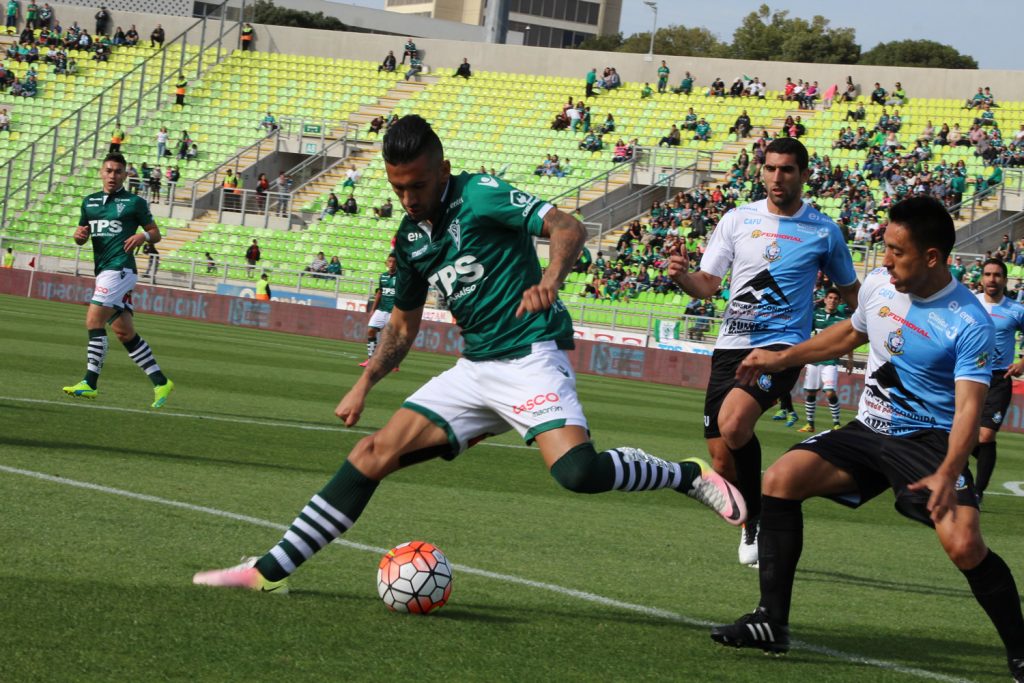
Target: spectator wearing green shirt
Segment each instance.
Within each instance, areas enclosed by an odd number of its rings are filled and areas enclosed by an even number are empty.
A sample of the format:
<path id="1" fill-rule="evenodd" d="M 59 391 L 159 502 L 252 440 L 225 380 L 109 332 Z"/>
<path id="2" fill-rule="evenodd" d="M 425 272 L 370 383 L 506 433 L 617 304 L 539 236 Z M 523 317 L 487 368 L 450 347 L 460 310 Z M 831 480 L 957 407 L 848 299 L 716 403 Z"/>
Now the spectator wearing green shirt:
<path id="1" fill-rule="evenodd" d="M 649 98 L 653 95 L 653 91 L 649 84 L 645 82 L 644 87 L 641 92 L 641 99 Z"/>
<path id="2" fill-rule="evenodd" d="M 661 60 L 661 65 L 658 69 L 658 80 L 657 89 L 658 93 L 664 93 L 666 92 L 670 71 L 665 60 Z"/>
<path id="3" fill-rule="evenodd" d="M 589 98 L 593 97 L 595 95 L 594 90 L 594 86 L 597 80 L 596 68 L 592 68 L 586 75 L 586 97 Z"/>
<path id="4" fill-rule="evenodd" d="M 681 81 L 679 88 L 672 90 L 676 94 L 681 94 L 690 95 L 692 92 L 694 79 L 690 72 L 687 71 Z"/>
<path id="5" fill-rule="evenodd" d="M 6 7 L 6 29 L 8 35 L 14 35 L 16 32 L 16 22 L 19 6 L 18 0 L 8 0 Z"/>

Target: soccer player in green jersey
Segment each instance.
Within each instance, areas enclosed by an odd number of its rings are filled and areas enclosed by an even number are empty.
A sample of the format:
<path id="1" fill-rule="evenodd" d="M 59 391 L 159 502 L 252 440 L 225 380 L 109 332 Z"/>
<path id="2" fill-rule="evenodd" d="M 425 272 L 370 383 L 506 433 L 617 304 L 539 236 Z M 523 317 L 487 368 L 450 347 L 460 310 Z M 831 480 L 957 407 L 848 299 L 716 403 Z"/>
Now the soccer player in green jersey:
<path id="1" fill-rule="evenodd" d="M 437 457 L 451 459 L 486 437 L 515 429 L 527 443 L 535 443 L 554 480 L 573 492 L 637 491 L 669 488 L 699 500 L 735 526 L 745 518 L 745 504 L 738 491 L 700 459 L 669 462 L 636 448 L 625 447 L 598 452 L 592 443 L 576 392 L 575 375 L 565 350 L 573 346 L 572 320 L 557 294 L 585 242 L 586 231 L 577 219 L 487 173 L 452 175 L 440 141 L 425 119 L 409 114 L 385 134 L 383 152 L 388 180 L 406 212 L 396 234 L 397 283 L 394 309 L 375 353 L 361 377 L 339 403 L 334 413 L 349 427 L 358 423 L 370 389 L 400 363 L 416 339 L 429 286 L 442 291 L 464 337 L 463 357 L 450 369 L 428 381 L 402 404 L 383 428 L 357 442 L 334 477 L 305 506 L 278 544 L 263 555 L 231 568 L 197 573 L 192 582 L 199 584 L 284 592 L 286 578 L 300 565 L 350 528 L 357 520 L 382 479 L 398 469 Z M 542 274 L 532 238 L 550 239 L 550 264 Z"/>
<path id="2" fill-rule="evenodd" d="M 388 256 L 386 263 L 387 271 L 379 276 L 378 285 L 373 303 L 370 309 L 371 314 L 367 331 L 367 360 L 359 364 L 362 367 L 366 367 L 373 355 L 377 345 L 377 340 L 380 330 L 384 329 L 390 319 L 394 304 L 396 290 L 397 268 L 397 261 L 393 254 Z"/>
<path id="3" fill-rule="evenodd" d="M 88 331 L 87 369 L 84 379 L 75 385 L 63 387 L 63 391 L 73 397 L 96 398 L 100 372 L 108 349 L 106 325 L 110 326 L 133 360 L 150 378 L 154 386 L 153 408 L 162 408 L 175 385 L 163 374 L 149 346 L 137 333 L 133 323 L 131 294 L 138 277 L 133 251 L 145 243 L 156 244 L 162 237 L 145 200 L 125 190 L 126 162 L 120 153 L 106 155 L 101 167 L 102 191 L 88 195 L 82 201 L 79 225 L 72 236 L 76 244 L 83 245 L 91 239 L 95 266 L 95 288 L 86 314 L 86 327 Z"/>
<path id="4" fill-rule="evenodd" d="M 831 359 L 806 366 L 804 379 L 806 424 L 797 431 L 804 433 L 811 433 L 815 431 L 815 418 L 817 394 L 818 390 L 824 390 L 832 419 L 832 430 L 840 428 L 840 405 L 836 389 L 838 385 L 838 359 Z M 825 295 L 823 308 L 814 309 L 812 325 L 814 335 L 849 317 L 840 310 L 841 294 L 838 289 L 832 288 Z M 847 372 L 852 371 L 852 352 L 848 357 Z"/>

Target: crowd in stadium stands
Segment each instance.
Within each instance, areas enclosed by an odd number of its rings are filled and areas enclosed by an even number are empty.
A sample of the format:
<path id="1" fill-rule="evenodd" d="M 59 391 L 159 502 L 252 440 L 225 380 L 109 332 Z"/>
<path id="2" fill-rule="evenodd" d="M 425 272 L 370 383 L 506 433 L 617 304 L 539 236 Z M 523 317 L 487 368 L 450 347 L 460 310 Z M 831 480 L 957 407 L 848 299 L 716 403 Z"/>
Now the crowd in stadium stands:
<path id="1" fill-rule="evenodd" d="M 51 66 L 54 75 L 75 75 L 78 70 L 76 56 L 69 56 L 69 52 L 76 51 L 91 53 L 91 59 L 98 62 L 108 62 L 113 49 L 121 47 L 134 47 L 141 39 L 134 24 L 126 31 L 118 25 L 112 35 L 109 31 L 111 14 L 102 6 L 95 15 L 95 30 L 92 34 L 75 22 L 65 30 L 55 16 L 53 8 L 46 2 L 41 6 L 34 2 L 26 4 L 23 29 L 18 33 L 19 0 L 8 0 L 6 4 L 6 30 L 8 35 L 18 35 L 18 41 L 9 45 L 5 52 L 6 60 L 30 65 L 25 75 L 19 80 L 13 71 L 0 63 L 0 92 L 9 92 L 12 96 L 33 97 L 38 93 L 38 72 L 35 65 L 40 62 Z M 161 47 L 165 39 L 164 29 L 158 24 L 150 36 L 150 47 Z"/>

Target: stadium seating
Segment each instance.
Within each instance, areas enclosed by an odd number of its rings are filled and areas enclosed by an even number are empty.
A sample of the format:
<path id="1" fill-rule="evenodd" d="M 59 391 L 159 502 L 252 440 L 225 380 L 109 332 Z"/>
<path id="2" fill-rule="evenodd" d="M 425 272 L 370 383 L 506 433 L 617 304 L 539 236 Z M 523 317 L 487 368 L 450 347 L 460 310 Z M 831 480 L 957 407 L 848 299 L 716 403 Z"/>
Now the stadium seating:
<path id="1" fill-rule="evenodd" d="M 630 84 L 590 99 L 592 125 L 600 125 L 611 112 L 617 129 L 605 136 L 605 150 L 592 153 L 577 148 L 583 132 L 550 130 L 550 122 L 569 97 L 583 94 L 580 79 L 498 72 L 476 72 L 472 79 L 453 78 L 449 68 L 423 79 L 424 88 L 392 106 L 394 114 L 419 113 L 432 122 L 444 141 L 454 171 L 492 170 L 524 190 L 550 200 L 615 167 L 611 160 L 614 141 L 637 139 L 641 146 L 655 146 L 672 124 L 681 122 L 690 106 L 712 125 L 710 141 L 696 141 L 684 130 L 681 149 L 714 152 L 718 171 L 729 169 L 738 146 L 726 132 L 742 109 L 748 111 L 755 129 L 775 129 L 796 103 L 779 102 L 774 91 L 765 100 L 709 98 L 700 93 L 640 95 L 641 84 Z M 195 163 L 178 163 L 184 183 L 202 176 L 266 134 L 258 125 L 268 110 L 280 120 L 339 123 L 352 119 L 361 106 L 381 106 L 403 74 L 378 72 L 376 62 L 236 51 L 190 85 L 186 107 L 157 108 L 151 98 L 145 102 L 146 113 L 138 125 L 130 127 L 123 149 L 130 160 L 155 162 L 156 130 L 166 125 L 173 145 L 181 130 L 188 130 L 201 152 Z M 303 270 L 319 250 L 341 259 L 346 276 L 342 282 L 302 279 L 302 286 L 362 294 L 381 268 L 399 218 L 377 220 L 371 211 L 391 195 L 380 159 L 375 156 L 365 168 L 354 193 L 361 207 L 358 216 L 340 214 L 312 221 L 306 231 L 290 232 L 215 224 L 178 251 L 163 255 L 202 260 L 208 251 L 217 263 L 232 266 L 229 277 L 245 277 L 244 250 L 253 237 L 260 239 L 264 266 L 275 272 L 274 283 L 286 287 L 298 283 L 292 272 Z M 14 132 L 0 134 L 0 162 L 108 85 L 151 52 L 143 47 L 115 51 L 109 64 L 98 64 L 80 54 L 80 75 L 59 78 L 42 71 L 39 97 L 13 105 Z M 651 318 L 679 318 L 688 302 L 684 295 L 646 293 L 614 303 L 585 301 L 579 295 L 586 278 L 572 275 L 565 296 L 570 307 L 587 306 L 576 315 L 585 324 L 646 328 Z M 75 221 L 79 197 L 95 188 L 93 167 L 68 180 L 8 226 L 6 234 L 56 245 L 66 242 L 66 227 Z M 836 105 L 830 110 L 800 111 L 808 130 L 804 140 L 811 150 L 845 166 L 863 162 L 865 152 L 831 149 L 845 121 L 846 105 Z M 968 128 L 976 113 L 962 109 L 963 99 L 913 99 L 900 108 L 903 116 L 902 142 L 912 144 L 927 120 Z M 935 162 L 964 160 L 972 177 L 988 173 L 971 148 L 935 148 Z M 996 117 L 1008 138 L 1024 119 L 1024 102 L 1000 101 Z M 564 178 L 534 175 L 533 171 L 549 153 L 572 161 L 573 172 Z M 836 217 L 840 209 L 839 199 L 821 198 L 822 210 Z M 301 208 L 318 213 L 327 193 Z M 869 105 L 866 124 L 872 126 L 881 108 Z M 187 223 L 181 219 L 161 219 L 172 230 Z M 342 199 L 349 190 L 334 186 Z M 167 262 L 165 269 L 184 268 Z"/>

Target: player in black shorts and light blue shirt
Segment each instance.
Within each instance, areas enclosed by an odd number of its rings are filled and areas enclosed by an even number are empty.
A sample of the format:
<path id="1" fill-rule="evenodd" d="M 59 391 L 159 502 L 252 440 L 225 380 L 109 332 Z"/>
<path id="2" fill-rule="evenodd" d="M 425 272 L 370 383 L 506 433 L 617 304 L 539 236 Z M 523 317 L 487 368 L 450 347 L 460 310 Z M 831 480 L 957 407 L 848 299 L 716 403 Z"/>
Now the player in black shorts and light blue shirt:
<path id="1" fill-rule="evenodd" d="M 1024 360 L 1014 361 L 1017 332 L 1024 332 L 1024 306 L 1006 296 L 1007 268 L 1004 262 L 998 259 L 989 259 L 984 263 L 981 279 L 983 290 L 977 297 L 992 319 L 996 331 L 991 380 L 982 416 L 978 443 L 973 453 L 977 461 L 975 488 L 980 501 L 991 479 L 996 460 L 996 436 L 1005 418 L 1012 396 L 1013 377 L 1019 377 L 1024 371 Z"/>
<path id="2" fill-rule="evenodd" d="M 732 294 L 722 317 L 721 330 L 715 346 L 704 411 L 704 431 L 714 468 L 736 485 L 748 503 L 748 517 L 739 546 L 739 562 L 749 565 L 757 565 L 757 520 L 760 510 L 761 447 L 753 429 L 760 415 L 791 390 L 799 374 L 799 367 L 762 375 L 753 386 L 738 385 L 735 380 L 736 366 L 755 348 L 780 349 L 809 339 L 813 316 L 813 292 L 819 271 L 825 271 L 851 308 L 855 307 L 859 283 L 840 228 L 828 217 L 802 201 L 802 187 L 809 177 L 807 149 L 797 139 L 779 138 L 768 144 L 762 172 L 769 198 L 728 211 L 713 232 L 698 271 L 690 273 L 687 254 L 672 255 L 669 274 L 690 297 L 707 298 L 716 294 L 725 275 L 731 270 Z"/>
<path id="3" fill-rule="evenodd" d="M 1024 619 L 1015 581 L 1006 563 L 986 546 L 980 531 L 980 517 L 968 463 L 992 373 L 995 332 L 991 319 L 972 292 L 952 278 L 945 264 L 956 237 L 953 221 L 941 203 L 926 196 L 903 201 L 891 208 L 883 266 L 866 276 L 854 317 L 826 329 L 807 342 L 781 352 L 754 351 L 742 362 L 737 379 L 754 383 L 761 374 L 839 356 L 869 342 L 869 359 L 857 419 L 836 431 L 817 434 L 790 449 L 765 472 L 760 540 L 760 603 L 756 610 L 733 624 L 712 628 L 711 638 L 721 644 L 780 653 L 789 650 L 788 624 L 794 579 L 803 544 L 802 500 L 821 495 L 855 508 L 891 487 L 895 494 L 895 508 L 905 516 L 933 527 L 946 553 L 965 576 L 976 599 L 992 621 L 1006 649 L 1010 669 L 1016 681 L 1024 682 Z"/>

